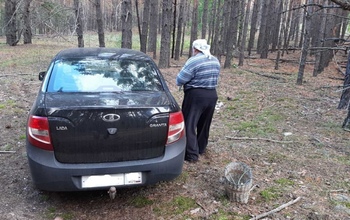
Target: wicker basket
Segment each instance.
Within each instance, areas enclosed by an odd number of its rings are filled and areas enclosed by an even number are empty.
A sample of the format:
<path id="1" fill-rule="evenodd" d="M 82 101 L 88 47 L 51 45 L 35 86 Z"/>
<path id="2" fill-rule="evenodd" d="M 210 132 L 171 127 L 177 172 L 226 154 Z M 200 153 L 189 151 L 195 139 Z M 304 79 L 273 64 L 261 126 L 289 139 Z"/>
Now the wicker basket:
<path id="1" fill-rule="evenodd" d="M 249 198 L 250 191 L 252 186 L 252 172 L 249 166 L 241 162 L 232 162 L 226 166 L 225 171 L 225 179 L 224 177 L 225 189 L 226 193 L 231 201 L 242 203 L 247 203 Z"/>

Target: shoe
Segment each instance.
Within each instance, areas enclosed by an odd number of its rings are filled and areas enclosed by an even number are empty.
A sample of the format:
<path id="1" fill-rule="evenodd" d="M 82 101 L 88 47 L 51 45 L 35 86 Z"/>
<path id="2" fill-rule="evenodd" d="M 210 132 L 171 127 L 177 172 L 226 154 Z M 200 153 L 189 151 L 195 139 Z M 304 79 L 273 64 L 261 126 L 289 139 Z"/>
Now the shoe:
<path id="1" fill-rule="evenodd" d="M 186 164 L 187 163 L 189 163 L 193 164 L 198 162 L 198 160 L 196 160 L 190 159 L 192 160 L 185 159 Z"/>

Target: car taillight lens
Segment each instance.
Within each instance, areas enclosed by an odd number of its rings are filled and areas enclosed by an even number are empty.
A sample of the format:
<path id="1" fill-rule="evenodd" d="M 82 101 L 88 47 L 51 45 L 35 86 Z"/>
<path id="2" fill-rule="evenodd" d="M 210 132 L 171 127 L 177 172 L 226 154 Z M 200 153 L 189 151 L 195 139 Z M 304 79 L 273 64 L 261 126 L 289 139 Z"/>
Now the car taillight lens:
<path id="1" fill-rule="evenodd" d="M 183 112 L 177 112 L 175 113 L 170 113 L 169 122 L 168 136 L 167 143 L 168 144 L 172 143 L 180 139 L 184 134 L 185 133 L 184 120 L 182 113 Z"/>
<path id="2" fill-rule="evenodd" d="M 29 141 L 33 146 L 47 150 L 53 150 L 53 147 L 51 143 L 49 128 L 49 125 L 47 117 L 33 116 L 32 114 L 29 118 L 28 123 L 28 139 Z"/>

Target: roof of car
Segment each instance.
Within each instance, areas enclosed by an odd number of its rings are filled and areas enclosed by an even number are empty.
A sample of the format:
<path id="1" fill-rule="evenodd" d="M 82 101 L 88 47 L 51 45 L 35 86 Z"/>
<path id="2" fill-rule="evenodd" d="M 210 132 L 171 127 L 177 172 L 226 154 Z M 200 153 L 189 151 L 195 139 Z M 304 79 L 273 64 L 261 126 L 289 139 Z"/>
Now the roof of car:
<path id="1" fill-rule="evenodd" d="M 56 55 L 54 59 L 56 60 L 72 58 L 94 57 L 108 58 L 111 57 L 128 57 L 133 59 L 144 60 L 151 60 L 151 58 L 146 54 L 140 51 L 132 50 L 133 49 L 119 48 L 108 48 L 102 47 L 104 48 L 73 48 L 65 49 L 61 51 Z"/>

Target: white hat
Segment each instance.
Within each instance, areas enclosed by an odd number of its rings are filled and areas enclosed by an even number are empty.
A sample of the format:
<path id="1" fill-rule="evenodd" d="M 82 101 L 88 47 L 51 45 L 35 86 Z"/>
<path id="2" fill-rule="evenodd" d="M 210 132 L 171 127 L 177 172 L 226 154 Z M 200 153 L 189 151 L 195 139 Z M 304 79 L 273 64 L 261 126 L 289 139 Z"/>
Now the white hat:
<path id="1" fill-rule="evenodd" d="M 210 49 L 210 45 L 207 44 L 207 40 L 203 39 L 198 39 L 193 42 L 192 47 L 200 51 L 210 59 L 211 57 Z"/>

